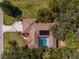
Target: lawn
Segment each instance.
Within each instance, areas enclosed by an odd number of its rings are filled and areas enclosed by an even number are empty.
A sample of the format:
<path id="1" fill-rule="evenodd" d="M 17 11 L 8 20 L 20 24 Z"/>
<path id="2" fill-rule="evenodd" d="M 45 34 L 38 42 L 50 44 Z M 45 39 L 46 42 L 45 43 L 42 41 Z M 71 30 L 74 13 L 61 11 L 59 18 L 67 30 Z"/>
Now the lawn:
<path id="1" fill-rule="evenodd" d="M 9 0 L 13 5 L 19 7 L 22 11 L 23 14 L 22 17 L 31 18 L 35 18 L 36 16 L 36 15 L 38 8 L 39 8 L 46 5 L 48 1 L 49 0 Z M 7 25 L 13 24 L 16 20 L 11 17 L 8 16 L 4 14 L 4 24 Z"/>
<path id="2" fill-rule="evenodd" d="M 13 18 L 5 14 L 4 14 L 3 18 L 4 20 L 3 21 L 5 25 L 10 25 L 12 24 L 17 20 Z"/>
<path id="3" fill-rule="evenodd" d="M 20 32 L 5 32 L 4 35 L 4 51 L 9 51 L 9 50 L 11 47 L 9 43 L 10 42 L 13 40 L 14 40 L 18 43 L 19 47 L 23 47 L 25 44 L 23 39 L 20 35 Z"/>

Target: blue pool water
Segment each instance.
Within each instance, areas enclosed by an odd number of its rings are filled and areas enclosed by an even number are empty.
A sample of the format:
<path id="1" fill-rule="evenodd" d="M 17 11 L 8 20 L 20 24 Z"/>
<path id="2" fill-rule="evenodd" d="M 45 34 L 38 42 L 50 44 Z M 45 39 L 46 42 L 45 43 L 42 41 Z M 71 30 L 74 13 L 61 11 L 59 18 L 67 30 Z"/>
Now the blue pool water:
<path id="1" fill-rule="evenodd" d="M 48 39 L 47 41 L 48 38 L 44 37 L 39 37 L 39 46 L 41 47 L 45 47 L 47 44 Z"/>

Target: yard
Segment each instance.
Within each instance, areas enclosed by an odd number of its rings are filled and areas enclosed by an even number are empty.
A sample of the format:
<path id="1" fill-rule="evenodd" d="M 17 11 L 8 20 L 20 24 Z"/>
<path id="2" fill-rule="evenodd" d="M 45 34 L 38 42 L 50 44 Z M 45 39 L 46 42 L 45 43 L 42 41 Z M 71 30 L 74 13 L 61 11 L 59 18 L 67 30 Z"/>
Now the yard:
<path id="1" fill-rule="evenodd" d="M 11 47 L 9 43 L 14 40 L 18 43 L 19 47 L 23 47 L 25 45 L 23 39 L 20 35 L 20 32 L 5 32 L 4 35 L 4 51 L 9 51 L 9 50 Z"/>
<path id="2" fill-rule="evenodd" d="M 47 4 L 48 0 L 9 0 L 13 5 L 19 7 L 22 11 L 23 15 L 22 13 L 22 17 L 31 18 L 35 18 L 36 16 L 37 9 L 41 7 L 41 6 L 45 6 Z M 9 25 L 13 24 L 16 20 L 13 18 L 9 16 L 4 14 L 4 23 L 5 25 Z"/>
<path id="3" fill-rule="evenodd" d="M 35 18 L 36 16 L 37 9 L 41 7 L 41 6 L 45 6 L 46 3 L 47 5 L 48 0 L 9 0 L 13 5 L 19 7 L 22 11 L 23 15 L 22 13 L 22 17 L 31 18 Z M 16 40 L 18 43 L 20 47 L 24 46 L 24 42 L 22 37 L 21 39 L 19 32 L 7 32 L 5 33 L 4 34 L 4 47 L 5 51 L 9 51 L 10 47 L 9 41 Z M 16 20 L 16 19 L 9 16 L 5 14 L 4 13 L 4 18 L 3 22 L 5 25 L 9 25 L 13 24 Z"/>
<path id="4" fill-rule="evenodd" d="M 49 8 L 52 10 L 50 10 L 49 14 L 50 16 L 50 12 L 54 15 L 55 22 L 57 22 L 57 25 L 56 23 L 53 27 L 52 25 L 51 31 L 54 35 L 54 38 L 58 39 L 57 42 L 58 42 L 57 45 L 58 43 L 58 48 L 54 48 L 48 49 L 44 48 L 34 49 L 27 48 L 23 48 L 23 46 L 25 46 L 23 38 L 20 36 L 20 32 L 8 32 L 4 33 L 4 52 L 5 50 L 3 57 L 7 57 L 2 59 L 79 59 L 79 36 L 76 32 L 75 34 L 77 28 L 79 28 L 78 23 L 79 25 L 79 18 L 78 16 L 79 12 L 79 8 L 77 8 L 77 6 L 79 7 L 79 2 L 78 0 L 74 1 L 76 0 L 68 0 L 70 1 L 66 0 L 68 1 L 64 0 L 59 0 L 59 1 L 57 0 L 58 1 L 58 5 L 56 2 L 55 4 L 56 0 L 51 0 L 50 1 L 51 3 L 50 4 L 51 7 Z M 20 8 L 21 9 L 23 13 L 22 17 L 31 18 L 35 18 L 36 16 L 37 9 L 44 5 L 45 6 L 46 6 L 45 3 L 46 5 L 45 1 L 46 2 L 49 0 L 8 0 L 10 1 L 16 6 Z M 9 25 L 13 24 L 16 20 L 4 14 L 4 24 Z M 13 49 L 11 45 L 13 40 L 14 40 L 19 44 L 17 45 L 21 48 L 18 48 L 18 49 L 14 47 Z M 52 1 L 53 1 L 55 2 L 52 3 Z M 53 7 L 55 8 L 51 8 L 52 7 L 55 6 Z M 42 11 L 41 13 L 43 14 Z M 8 54 L 6 53 L 9 52 Z M 61 3 L 59 2 L 61 1 Z M 44 19 L 43 21 L 45 21 Z M 46 14 L 47 16 L 47 13 Z"/>

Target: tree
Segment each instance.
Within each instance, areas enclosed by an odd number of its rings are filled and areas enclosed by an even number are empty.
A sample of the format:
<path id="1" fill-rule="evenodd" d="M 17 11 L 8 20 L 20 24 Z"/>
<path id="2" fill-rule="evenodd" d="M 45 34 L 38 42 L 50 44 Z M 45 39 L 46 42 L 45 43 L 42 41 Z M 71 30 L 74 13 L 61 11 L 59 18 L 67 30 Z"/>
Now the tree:
<path id="1" fill-rule="evenodd" d="M 78 48 L 77 45 L 79 46 L 79 36 L 78 35 L 73 33 L 74 32 L 69 32 L 71 33 L 68 33 L 67 37 L 65 37 L 69 39 L 65 41 L 67 41 L 67 45 L 69 46 L 66 47 L 71 48 Z"/>
<path id="2" fill-rule="evenodd" d="M 54 18 L 55 22 L 58 22 L 56 24 L 52 26 L 52 29 L 51 29 L 53 33 L 57 39 L 66 39 L 66 34 L 67 36 L 70 31 L 72 31 L 75 35 L 75 30 L 77 29 L 76 25 L 77 26 L 79 22 L 79 15 L 78 17 L 79 13 L 79 5 L 74 3 L 73 4 L 73 0 L 56 0 L 54 4 L 56 5 L 52 7 L 49 7 L 49 10 L 50 8 L 54 17 L 55 19 Z M 50 0 L 51 4 L 50 2 L 49 6 L 53 5 L 52 4 L 52 2 L 51 1 L 53 0 Z M 56 13 L 58 15 L 54 16 Z M 59 11 L 54 11 L 57 10 Z M 68 39 L 68 38 L 67 37 L 67 39 Z"/>
<path id="3" fill-rule="evenodd" d="M 76 35 L 76 31 L 78 27 L 79 21 L 79 15 L 78 17 L 79 13 L 79 5 L 76 3 L 79 3 L 79 2 L 75 3 L 74 4 L 75 0 L 58 0 L 60 1 L 56 2 L 56 5 L 53 10 L 53 7 L 49 7 L 49 9 L 52 9 L 50 10 L 54 13 L 52 13 L 55 19 L 53 20 L 57 23 L 56 24 L 52 26 L 51 30 L 55 38 L 59 40 L 65 40 L 66 42 L 66 46 L 72 48 L 76 48 L 77 43 L 78 41 L 79 35 Z M 58 11 L 57 11 L 53 11 L 55 10 L 56 7 L 56 10 L 58 9 Z M 55 17 L 54 14 L 57 14 Z M 76 0 L 76 1 L 77 1 L 78 0 Z M 74 1 L 74 2 L 73 3 L 73 1 Z M 49 3 L 49 5 L 50 5 L 50 4 Z M 71 36 L 70 37 L 70 35 L 71 35 Z"/>
<path id="4" fill-rule="evenodd" d="M 51 55 L 50 58 L 51 59 L 78 59 L 79 57 L 79 51 L 78 53 L 76 49 L 66 48 L 55 48 L 57 49 L 53 49 L 53 50 L 50 55 Z"/>
<path id="5" fill-rule="evenodd" d="M 1 7 L 4 13 L 14 18 L 20 18 L 22 15 L 22 11 L 17 7 L 12 4 L 10 4 L 12 3 L 8 1 L 4 1 L 0 3 L 0 7 Z"/>
<path id="6" fill-rule="evenodd" d="M 77 50 L 73 48 L 74 49 L 70 48 L 61 48 L 49 49 L 43 50 L 45 49 L 33 49 L 21 47 L 18 47 L 17 49 L 13 46 L 15 45 L 16 46 L 14 43 L 12 47 L 10 50 L 10 52 L 6 53 L 8 52 L 4 52 L 3 57 L 2 59 L 79 59 L 79 52 L 77 52 Z"/>
<path id="7" fill-rule="evenodd" d="M 49 53 L 47 52 L 43 52 L 43 59 L 49 59 L 50 57 Z"/>
<path id="8" fill-rule="evenodd" d="M 48 18 L 49 12 L 50 11 L 46 8 L 43 8 L 39 9 L 37 13 L 38 13 L 37 16 L 37 20 L 41 22 L 46 22 Z"/>
<path id="9" fill-rule="evenodd" d="M 53 18 L 52 16 L 51 18 L 52 14 L 48 8 L 40 8 L 37 13 L 37 21 L 45 23 L 52 22 L 53 22 Z"/>

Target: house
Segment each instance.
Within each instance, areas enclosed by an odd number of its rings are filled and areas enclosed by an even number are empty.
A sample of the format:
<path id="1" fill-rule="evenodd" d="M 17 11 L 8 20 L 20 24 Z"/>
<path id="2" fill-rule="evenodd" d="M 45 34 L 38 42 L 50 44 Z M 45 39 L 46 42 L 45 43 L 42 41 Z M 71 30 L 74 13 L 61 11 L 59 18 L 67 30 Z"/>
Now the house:
<path id="1" fill-rule="evenodd" d="M 23 22 L 23 28 L 22 35 L 21 35 L 24 39 L 26 43 L 28 46 L 28 48 L 36 48 L 43 47 L 52 48 L 56 48 L 56 40 L 53 36 L 51 32 L 49 30 L 53 23 L 38 23 L 34 20 L 36 19 L 23 19 L 22 24 Z"/>

